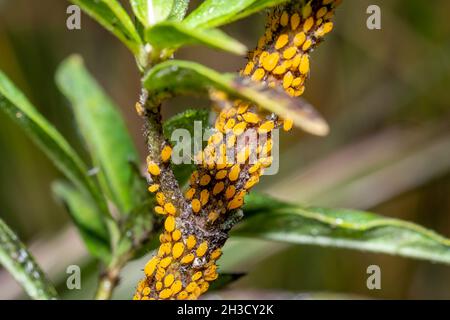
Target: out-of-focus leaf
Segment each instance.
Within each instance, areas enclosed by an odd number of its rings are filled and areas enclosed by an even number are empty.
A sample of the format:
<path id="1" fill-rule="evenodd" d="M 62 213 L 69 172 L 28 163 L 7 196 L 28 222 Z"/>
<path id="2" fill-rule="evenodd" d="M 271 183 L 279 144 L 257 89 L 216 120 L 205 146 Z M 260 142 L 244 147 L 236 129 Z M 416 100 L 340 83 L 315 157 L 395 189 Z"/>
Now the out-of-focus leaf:
<path id="1" fill-rule="evenodd" d="M 282 117 L 293 119 L 295 125 L 310 133 L 318 135 L 326 135 L 329 129 L 327 124 L 317 111 L 303 99 L 290 97 L 281 89 L 271 89 L 263 84 L 254 82 L 248 79 L 244 79 L 228 74 L 222 74 L 197 63 L 193 62 L 177 60 L 172 60 L 160 64 L 156 66 L 145 75 L 143 80 L 145 88 L 156 95 L 185 94 L 191 94 L 208 93 L 212 89 L 216 89 L 224 91 L 233 97 L 237 97 L 254 103 L 259 106 L 277 114 Z"/>
<path id="2" fill-rule="evenodd" d="M 185 19 L 185 23 L 192 27 L 208 28 L 220 26 L 243 18 L 266 8 L 272 7 L 288 1 L 289 0 L 206 0 Z"/>
<path id="3" fill-rule="evenodd" d="M 15 233 L 0 219 L 0 263 L 16 280 L 24 289 L 29 296 L 34 299 L 45 300 L 53 299 L 57 298 L 57 293 L 54 287 L 46 278 L 46 276 L 25 246 L 19 239 Z"/>
<path id="4" fill-rule="evenodd" d="M 173 7 L 169 16 L 169 20 L 174 20 L 181 21 L 185 17 L 189 4 L 190 0 L 175 0 Z"/>
<path id="5" fill-rule="evenodd" d="M 218 29 L 206 29 L 192 28 L 180 22 L 172 21 L 165 21 L 150 27 L 146 32 L 146 40 L 156 48 L 167 48 L 176 49 L 183 46 L 190 45 L 203 45 L 237 54 L 242 55 L 247 51 L 246 47 L 236 40 L 230 37 Z"/>
<path id="6" fill-rule="evenodd" d="M 195 130 L 195 121 L 200 122 L 202 130 L 199 139 L 202 140 L 204 130 L 208 129 L 209 110 L 187 110 L 181 113 L 180 113 L 165 121 L 163 128 L 165 137 L 170 141 L 173 132 L 177 129 L 185 129 L 189 131 L 189 135 L 191 138 L 191 150 L 194 150 L 194 140 L 196 136 L 194 132 Z M 176 177 L 180 185 L 182 186 L 185 184 L 196 167 L 191 161 L 189 164 L 178 164 L 173 166 L 173 170 Z"/>
<path id="7" fill-rule="evenodd" d="M 105 201 L 100 192 L 97 186 L 87 174 L 88 170 L 86 166 L 74 150 L 70 146 L 64 138 L 31 104 L 26 98 L 10 81 L 1 71 L 0 74 L 0 109 L 10 116 L 46 154 L 61 171 L 65 174 L 68 179 L 81 189 L 87 190 L 95 200 L 96 204 L 103 213 L 107 215 L 109 214 Z"/>
<path id="8" fill-rule="evenodd" d="M 174 0 L 130 0 L 131 5 L 134 12 L 136 16 L 142 24 L 146 27 L 153 25 L 168 18 L 174 8 Z M 149 4 L 151 5 L 149 8 Z"/>
<path id="9" fill-rule="evenodd" d="M 135 54 L 138 54 L 141 40 L 137 31 L 136 30 L 132 21 L 125 10 L 117 0 L 69 0 L 73 3 L 77 5 L 89 15 L 117 37 Z"/>
<path id="10" fill-rule="evenodd" d="M 410 222 L 380 216 L 375 214 L 353 210 L 304 207 L 284 203 L 262 195 L 253 194 L 248 197 L 244 211 L 247 218 L 231 233 L 235 236 L 251 237 L 288 243 L 305 244 L 345 248 L 396 255 L 443 263 L 450 264 L 450 240 L 430 230 Z"/>
<path id="11" fill-rule="evenodd" d="M 61 64 L 56 77 L 58 85 L 72 104 L 76 120 L 85 141 L 96 166 L 98 166 L 101 185 L 104 190 L 116 204 L 123 214 L 127 214 L 142 202 L 145 186 L 137 172 L 131 165 L 139 163 L 139 157 L 132 140 L 128 132 L 123 119 L 118 109 L 85 68 L 82 59 L 78 56 L 71 56 Z"/>
<path id="12" fill-rule="evenodd" d="M 107 228 L 105 222 L 97 208 L 90 198 L 69 184 L 62 182 L 55 182 L 52 187 L 54 194 L 63 202 L 82 237 L 90 253 L 104 262 L 108 263 L 110 259 L 110 242 Z"/>
<path id="13" fill-rule="evenodd" d="M 219 275 L 218 279 L 213 282 L 209 288 L 209 292 L 220 290 L 221 290 L 227 287 L 227 286 L 245 276 L 245 273 L 219 273 Z"/>

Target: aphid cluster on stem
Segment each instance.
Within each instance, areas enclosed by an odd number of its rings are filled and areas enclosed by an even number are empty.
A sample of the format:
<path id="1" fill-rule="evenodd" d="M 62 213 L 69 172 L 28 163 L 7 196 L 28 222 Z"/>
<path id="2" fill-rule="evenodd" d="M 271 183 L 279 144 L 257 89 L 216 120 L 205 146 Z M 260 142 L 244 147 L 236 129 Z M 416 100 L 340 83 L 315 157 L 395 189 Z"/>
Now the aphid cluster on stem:
<path id="1" fill-rule="evenodd" d="M 215 124 L 215 133 L 211 136 L 205 149 L 195 156 L 198 166 L 190 178 L 189 187 L 182 199 L 178 199 L 162 185 L 165 181 L 160 175 L 168 170 L 172 149 L 166 142 L 160 142 L 160 154 L 152 154 L 148 160 L 148 169 L 153 181 L 148 190 L 156 195 L 155 213 L 165 216 L 164 231 L 160 236 L 160 246 L 156 254 L 144 267 L 145 278 L 139 282 L 134 299 L 196 299 L 209 288 L 209 284 L 218 277 L 216 260 L 222 255 L 221 249 L 227 238 L 229 230 L 236 221 L 236 211 L 243 206 L 245 196 L 258 182 L 265 169 L 272 164 L 272 131 L 282 126 L 285 131 L 292 129 L 293 123 L 290 119 L 281 119 L 262 110 L 257 106 L 241 100 L 231 100 L 224 92 L 212 92 L 212 98 L 220 109 Z M 304 84 L 310 70 L 310 53 L 322 39 L 333 27 L 331 19 L 340 0 L 312 0 L 307 2 L 297 1 L 274 9 L 269 13 L 265 34 L 259 39 L 257 48 L 249 54 L 247 64 L 241 71 L 241 75 L 258 82 L 263 82 L 271 87 L 282 87 L 286 93 L 294 97 L 302 96 L 304 89 Z M 253 139 L 247 139 L 251 132 Z M 249 140 L 256 141 L 253 145 Z"/>

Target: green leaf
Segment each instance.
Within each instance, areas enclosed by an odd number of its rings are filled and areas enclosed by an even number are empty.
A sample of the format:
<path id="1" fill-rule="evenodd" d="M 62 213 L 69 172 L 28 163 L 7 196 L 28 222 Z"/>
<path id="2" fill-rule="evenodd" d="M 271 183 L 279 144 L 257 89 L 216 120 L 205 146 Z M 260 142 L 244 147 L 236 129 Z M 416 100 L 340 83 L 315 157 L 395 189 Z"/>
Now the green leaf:
<path id="1" fill-rule="evenodd" d="M 159 22 L 167 19 L 171 13 L 174 6 L 174 0 L 131 0 L 130 2 L 133 10 L 136 16 L 145 27 L 153 25 Z M 149 7 L 149 3 L 151 6 Z"/>
<path id="2" fill-rule="evenodd" d="M 61 182 L 57 182 L 52 185 L 52 189 L 55 195 L 63 202 L 82 237 L 90 253 L 95 257 L 101 259 L 104 263 L 108 263 L 110 259 L 110 242 L 107 228 L 101 213 L 92 201 L 91 199 L 68 183 Z"/>
<path id="3" fill-rule="evenodd" d="M 220 26 L 243 18 L 266 8 L 272 7 L 288 1 L 289 0 L 206 0 L 185 19 L 185 23 L 192 27 L 208 28 Z"/>
<path id="4" fill-rule="evenodd" d="M 173 20 L 180 21 L 184 18 L 188 9 L 189 4 L 190 0 L 175 0 L 172 10 L 169 16 L 169 20 Z"/>
<path id="5" fill-rule="evenodd" d="M 10 116 L 46 154 L 51 159 L 58 169 L 62 171 L 68 179 L 81 189 L 87 190 L 95 200 L 98 207 L 105 215 L 109 214 L 105 201 L 98 188 L 92 180 L 87 174 L 88 170 L 86 166 L 77 154 L 59 132 L 36 110 L 26 98 L 0 70 L 0 109 Z"/>
<path id="6" fill-rule="evenodd" d="M 46 278 L 46 276 L 25 246 L 18 238 L 16 234 L 0 219 L 0 263 L 16 280 L 24 289 L 29 296 L 34 299 L 44 300 L 55 299 L 57 298 L 57 292 L 50 282 Z"/>
<path id="7" fill-rule="evenodd" d="M 69 0 L 73 3 L 77 5 L 89 15 L 117 37 L 132 51 L 135 55 L 139 53 L 139 49 L 142 42 L 136 29 L 131 19 L 125 10 L 117 0 Z"/>
<path id="8" fill-rule="evenodd" d="M 146 40 L 155 47 L 161 49 L 165 48 L 176 49 L 188 45 L 203 45 L 241 55 L 245 54 L 247 52 L 247 48 L 239 42 L 217 29 L 202 29 L 189 27 L 180 22 L 172 21 L 165 21 L 150 27 L 146 32 Z"/>
<path id="9" fill-rule="evenodd" d="M 106 194 L 110 196 L 122 213 L 128 213 L 142 202 L 145 186 L 133 166 L 139 163 L 139 156 L 129 135 L 123 119 L 117 108 L 85 68 L 82 59 L 78 56 L 71 56 L 62 63 L 57 72 L 56 78 L 59 87 L 72 104 L 75 118 L 95 164 L 100 170 L 99 174 L 101 185 Z"/>
<path id="10" fill-rule="evenodd" d="M 212 88 L 227 92 L 233 97 L 237 97 L 254 103 L 259 106 L 277 114 L 282 117 L 293 119 L 294 123 L 299 127 L 310 133 L 318 135 L 326 135 L 328 132 L 328 125 L 314 108 L 304 100 L 300 98 L 293 98 L 289 96 L 281 89 L 270 89 L 261 83 L 254 82 L 248 79 L 243 79 L 230 74 L 219 73 L 200 64 L 193 62 L 177 60 L 171 60 L 157 65 L 153 68 L 145 75 L 143 80 L 145 88 L 157 95 L 164 97 L 173 94 L 197 94 L 201 93 L 208 94 Z"/>
<path id="11" fill-rule="evenodd" d="M 202 131 L 202 135 L 200 138 L 201 141 L 203 136 L 203 131 L 209 128 L 208 122 L 209 114 L 209 110 L 187 110 L 181 113 L 180 113 L 165 121 L 163 128 L 166 139 L 171 140 L 172 133 L 177 129 L 185 129 L 189 131 L 190 137 L 192 137 L 191 144 L 191 150 L 194 150 L 194 141 L 195 137 L 194 128 L 195 121 L 201 122 Z M 174 165 L 173 168 L 174 173 L 180 185 L 183 186 L 188 180 L 191 174 L 195 169 L 196 165 L 192 163 L 187 164 L 182 164 Z"/>
<path id="12" fill-rule="evenodd" d="M 329 209 L 299 206 L 284 203 L 263 195 L 252 194 L 247 200 L 247 204 L 244 208 L 246 219 L 231 233 L 235 236 L 251 237 L 288 243 L 305 244 L 354 249 L 373 252 L 383 253 L 443 263 L 450 264 L 450 240 L 430 230 L 410 222 L 389 218 L 366 212 L 342 209 Z"/>

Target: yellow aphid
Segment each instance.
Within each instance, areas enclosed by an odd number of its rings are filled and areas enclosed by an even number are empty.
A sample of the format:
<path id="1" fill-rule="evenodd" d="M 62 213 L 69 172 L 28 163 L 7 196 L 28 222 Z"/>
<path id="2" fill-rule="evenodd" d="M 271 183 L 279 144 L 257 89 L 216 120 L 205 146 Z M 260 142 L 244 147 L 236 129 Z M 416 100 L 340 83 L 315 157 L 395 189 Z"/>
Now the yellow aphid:
<path id="1" fill-rule="evenodd" d="M 230 108 L 226 110 L 226 117 L 229 118 L 233 117 L 235 116 L 237 111 L 236 110 L 235 108 Z"/>
<path id="2" fill-rule="evenodd" d="M 169 242 L 161 244 L 158 250 L 158 256 L 161 257 L 166 256 L 164 255 L 170 254 L 172 246 L 173 245 Z"/>
<path id="3" fill-rule="evenodd" d="M 233 129 L 233 133 L 237 136 L 241 135 L 245 130 L 247 126 L 247 123 L 245 122 L 241 122 L 237 124 L 236 124 Z"/>
<path id="4" fill-rule="evenodd" d="M 299 70 L 301 74 L 308 74 L 310 67 L 309 56 L 305 54 L 305 55 L 302 56 L 301 61 L 299 66 Z"/>
<path id="5" fill-rule="evenodd" d="M 243 75 L 248 76 L 252 71 L 254 67 L 254 63 L 250 61 L 246 66 L 243 72 Z"/>
<path id="6" fill-rule="evenodd" d="M 201 202 L 197 199 L 193 199 L 191 203 L 192 208 L 194 212 L 194 213 L 198 213 L 201 209 Z"/>
<path id="7" fill-rule="evenodd" d="M 305 33 L 309 31 L 311 29 L 314 24 L 314 19 L 313 17 L 309 17 L 305 22 L 303 26 L 303 30 Z"/>
<path id="8" fill-rule="evenodd" d="M 227 199 L 231 199 L 234 195 L 236 191 L 236 188 L 235 187 L 231 185 L 232 186 L 228 186 L 226 190 L 225 195 Z"/>
<path id="9" fill-rule="evenodd" d="M 195 258 L 194 254 L 191 253 L 186 255 L 181 259 L 181 263 L 183 264 L 187 264 L 191 263 L 194 259 Z"/>
<path id="10" fill-rule="evenodd" d="M 205 280 L 209 281 L 213 281 L 217 279 L 218 277 L 218 273 L 213 273 L 213 274 L 206 276 L 205 275 Z"/>
<path id="11" fill-rule="evenodd" d="M 333 22 L 328 22 L 326 23 L 325 23 L 323 27 L 324 33 L 325 34 L 326 34 L 332 31 L 333 27 Z"/>
<path id="12" fill-rule="evenodd" d="M 205 189 L 201 191 L 200 196 L 200 201 L 202 205 L 202 206 L 206 205 L 209 199 L 209 191 L 206 189 Z"/>
<path id="13" fill-rule="evenodd" d="M 201 293 L 205 293 L 209 288 L 209 283 L 207 282 L 202 283 L 199 287 L 200 287 Z"/>
<path id="14" fill-rule="evenodd" d="M 279 65 L 281 66 L 277 66 L 273 71 L 273 74 L 278 75 L 284 74 L 287 70 L 286 66 L 284 65 Z"/>
<path id="15" fill-rule="evenodd" d="M 156 195 L 156 199 L 157 203 L 161 206 L 164 206 L 165 202 L 165 197 L 163 193 L 159 192 Z"/>
<path id="16" fill-rule="evenodd" d="M 312 8 L 310 2 L 309 2 L 304 6 L 302 8 L 302 15 L 303 19 L 304 19 L 308 18 L 311 14 L 312 12 Z"/>
<path id="17" fill-rule="evenodd" d="M 285 11 L 284 11 L 281 16 L 280 20 L 280 24 L 284 27 L 286 27 L 288 25 L 289 21 L 289 14 Z"/>
<path id="18" fill-rule="evenodd" d="M 182 291 L 178 294 L 177 299 L 180 300 L 184 300 L 188 297 L 188 293 L 186 291 Z"/>
<path id="19" fill-rule="evenodd" d="M 174 280 L 174 275 L 172 274 L 167 275 L 164 279 L 164 286 L 166 287 L 170 287 L 173 283 L 175 279 Z"/>
<path id="20" fill-rule="evenodd" d="M 293 87 L 297 87 L 301 85 L 303 80 L 301 77 L 298 77 L 294 79 L 291 85 Z M 301 60 L 300 58 L 299 61 Z M 298 64 L 297 67 L 299 66 Z"/>
<path id="21" fill-rule="evenodd" d="M 156 257 L 153 257 L 152 259 L 148 261 L 144 268 L 144 272 L 147 277 L 148 277 L 152 276 L 156 269 L 157 264 L 159 263 L 160 259 Z"/>
<path id="22" fill-rule="evenodd" d="M 190 180 L 190 184 L 192 184 L 190 185 L 195 184 L 199 177 L 199 173 L 198 171 L 194 171 L 191 175 Z"/>
<path id="23" fill-rule="evenodd" d="M 257 176 L 252 176 L 247 182 L 244 187 L 245 189 L 249 189 L 253 187 L 253 186 L 259 182 L 259 177 Z"/>
<path id="24" fill-rule="evenodd" d="M 323 18 L 325 20 L 329 20 L 334 16 L 334 12 L 333 11 L 329 11 Z"/>
<path id="25" fill-rule="evenodd" d="M 191 279 L 192 281 L 196 281 L 200 279 L 202 276 L 202 272 L 199 271 L 197 272 L 193 275 Z"/>
<path id="26" fill-rule="evenodd" d="M 142 294 L 146 296 L 147 296 L 149 295 L 151 291 L 150 287 L 146 287 L 142 290 Z"/>
<path id="27" fill-rule="evenodd" d="M 158 214 L 165 215 L 167 213 L 164 209 L 163 207 L 159 206 L 155 206 L 154 211 Z"/>
<path id="28" fill-rule="evenodd" d="M 164 206 L 165 211 L 169 214 L 174 215 L 176 213 L 176 209 L 174 205 L 173 204 L 168 202 Z"/>
<path id="29" fill-rule="evenodd" d="M 190 282 L 186 287 L 186 291 L 188 292 L 192 292 L 197 288 L 197 284 L 194 282 Z"/>
<path id="30" fill-rule="evenodd" d="M 291 97 L 295 96 L 295 90 L 292 88 L 288 88 L 287 90 L 286 88 L 286 93 L 291 96 L 293 96 Z"/>
<path id="31" fill-rule="evenodd" d="M 162 289 L 163 285 L 161 281 L 158 281 L 155 285 L 156 290 L 159 291 Z"/>
<path id="32" fill-rule="evenodd" d="M 246 112 L 249 107 L 249 104 L 247 103 L 240 103 L 237 111 L 238 114 L 242 114 Z"/>
<path id="33" fill-rule="evenodd" d="M 296 13 L 292 15 L 291 19 L 290 23 L 291 21 L 291 29 L 293 30 L 297 29 L 298 25 L 299 27 L 300 21 L 300 17 L 298 13 Z"/>
<path id="34" fill-rule="evenodd" d="M 283 52 L 283 58 L 288 60 L 294 57 L 297 52 L 297 48 L 294 46 L 292 47 L 291 47 L 287 49 Z"/>
<path id="35" fill-rule="evenodd" d="M 201 186 L 205 186 L 209 184 L 211 180 L 211 176 L 210 176 L 207 174 L 203 175 L 200 179 L 200 184 Z"/>
<path id="36" fill-rule="evenodd" d="M 302 47 L 302 49 L 303 51 L 307 51 L 312 45 L 312 41 L 313 40 L 309 39 L 307 40 L 306 40 Z"/>
<path id="37" fill-rule="evenodd" d="M 182 242 L 178 242 L 174 244 L 172 250 L 172 254 L 174 259 L 178 259 L 183 253 L 184 251 L 184 244 Z"/>
<path id="38" fill-rule="evenodd" d="M 316 16 L 317 18 L 321 18 L 325 16 L 327 12 L 327 8 L 326 7 L 322 7 L 317 11 Z"/>
<path id="39" fill-rule="evenodd" d="M 220 248 L 218 248 L 214 250 L 211 254 L 211 259 L 216 260 L 222 255 L 222 252 Z"/>
<path id="40" fill-rule="evenodd" d="M 274 128 L 274 121 L 269 120 L 262 124 L 258 129 L 258 133 L 266 133 L 272 131 Z"/>
<path id="41" fill-rule="evenodd" d="M 243 199 L 240 197 L 236 196 L 228 203 L 227 207 L 229 210 L 233 210 L 238 208 L 242 206 L 243 204 Z"/>
<path id="42" fill-rule="evenodd" d="M 231 168 L 228 176 L 230 181 L 236 181 L 239 177 L 240 171 L 240 166 L 237 164 Z"/>
<path id="43" fill-rule="evenodd" d="M 260 55 L 258 61 L 259 64 L 261 65 L 266 58 L 267 57 L 269 56 L 269 52 L 267 51 L 263 51 Z"/>
<path id="44" fill-rule="evenodd" d="M 281 34 L 277 39 L 277 40 L 275 44 L 275 49 L 278 50 L 284 47 L 288 44 L 289 40 L 289 38 L 288 34 Z"/>
<path id="45" fill-rule="evenodd" d="M 178 241 L 181 238 L 182 234 L 180 230 L 178 229 L 176 229 L 176 230 L 172 232 L 172 238 L 174 241 Z"/>
<path id="46" fill-rule="evenodd" d="M 252 80 L 255 81 L 261 81 L 265 75 L 265 72 L 263 68 L 258 68 L 254 73 L 252 77 Z M 231 118 L 230 120 L 232 120 Z"/>
<path id="47" fill-rule="evenodd" d="M 148 171 L 151 175 L 156 176 L 160 175 L 160 168 L 156 163 L 152 162 L 150 163 L 149 163 L 148 167 Z"/>
<path id="48" fill-rule="evenodd" d="M 171 263 L 172 261 L 172 257 L 167 257 L 163 259 L 162 259 L 159 264 L 159 266 L 163 268 L 167 268 Z"/>
<path id="49" fill-rule="evenodd" d="M 295 35 L 294 40 L 294 45 L 298 47 L 299 47 L 305 42 L 306 38 L 306 36 L 304 32 L 299 32 L 299 33 Z"/>
<path id="50" fill-rule="evenodd" d="M 196 251 L 196 255 L 199 257 L 203 257 L 207 251 L 208 249 L 208 245 L 207 241 L 203 241 L 197 248 Z"/>
<path id="51" fill-rule="evenodd" d="M 223 137 L 223 134 L 221 132 L 217 132 L 210 137 L 210 141 L 209 142 L 217 145 L 218 144 L 222 141 Z"/>
<path id="52" fill-rule="evenodd" d="M 172 148 L 169 146 L 167 145 L 162 149 L 161 154 L 161 160 L 164 162 L 168 162 L 171 157 L 172 152 Z"/>
<path id="53" fill-rule="evenodd" d="M 278 52 L 274 52 L 266 57 L 263 61 L 262 64 L 263 68 L 268 71 L 272 71 L 275 68 L 279 61 L 279 54 Z"/>
<path id="54" fill-rule="evenodd" d="M 181 291 L 182 287 L 182 282 L 179 280 L 175 280 L 177 281 L 174 281 L 170 289 L 172 290 L 173 294 L 176 294 Z"/>
<path id="55" fill-rule="evenodd" d="M 254 124 L 258 123 L 260 120 L 259 116 L 257 114 L 249 112 L 248 112 L 244 114 L 243 113 L 243 117 L 246 122 Z"/>
<path id="56" fill-rule="evenodd" d="M 213 195 L 216 195 L 220 193 L 224 190 L 224 184 L 223 182 L 219 182 L 217 183 L 216 183 L 213 189 Z"/>
<path id="57" fill-rule="evenodd" d="M 155 276 L 155 279 L 159 281 L 161 281 L 163 278 L 166 272 L 164 267 L 161 267 L 161 262 L 157 269 Z M 164 259 L 163 260 L 165 264 L 167 259 L 171 261 L 171 258 L 166 258 Z"/>
<path id="58" fill-rule="evenodd" d="M 185 198 L 189 200 L 192 199 L 192 198 L 195 194 L 196 190 L 195 188 L 191 188 L 186 192 L 185 197 Z"/>
<path id="59" fill-rule="evenodd" d="M 213 211 L 209 213 L 208 216 L 208 220 L 213 223 L 218 219 L 219 215 L 220 214 L 215 211 Z"/>
<path id="60" fill-rule="evenodd" d="M 217 267 L 214 263 L 213 265 L 209 266 L 204 272 L 205 277 L 206 275 L 210 275 L 216 273 L 217 269 Z"/>
<path id="61" fill-rule="evenodd" d="M 172 295 L 172 290 L 170 289 L 165 289 L 160 292 L 159 297 L 161 299 L 166 299 L 171 297 Z"/>
<path id="62" fill-rule="evenodd" d="M 234 127 L 235 123 L 235 119 L 233 118 L 232 118 L 228 120 L 224 127 L 224 129 L 226 132 L 230 130 Z"/>
<path id="63" fill-rule="evenodd" d="M 265 46 L 266 42 L 266 38 L 264 35 L 260 37 L 258 41 L 258 45 L 257 43 L 258 48 L 262 49 Z"/>
<path id="64" fill-rule="evenodd" d="M 153 185 L 149 186 L 148 191 L 152 193 L 153 193 L 157 191 L 158 191 L 159 187 L 160 187 L 159 184 L 151 184 Z"/>
<path id="65" fill-rule="evenodd" d="M 292 129 L 293 125 L 293 120 L 291 119 L 285 119 L 283 122 L 283 130 L 286 131 L 290 131 Z"/>
<path id="66" fill-rule="evenodd" d="M 196 240 L 196 239 L 194 235 L 189 235 L 191 236 L 188 236 L 186 243 L 187 248 L 190 250 L 195 246 L 197 241 Z"/>
<path id="67" fill-rule="evenodd" d="M 165 221 L 164 226 L 166 231 L 171 232 L 175 229 L 175 226 L 176 222 L 174 217 L 172 216 L 168 216 Z"/>
<path id="68" fill-rule="evenodd" d="M 302 87 L 298 90 L 296 90 L 294 96 L 297 97 L 301 96 L 304 92 L 305 88 L 306 87 Z"/>
<path id="69" fill-rule="evenodd" d="M 215 178 L 216 180 L 220 180 L 224 179 L 227 175 L 227 170 L 223 169 L 225 170 L 221 170 L 216 173 Z"/>
<path id="70" fill-rule="evenodd" d="M 252 174 L 259 170 L 260 166 L 260 165 L 261 164 L 257 163 L 255 164 L 249 168 L 248 172 L 251 174 Z"/>
<path id="71" fill-rule="evenodd" d="M 160 243 L 163 243 L 172 241 L 172 238 L 170 234 L 166 232 L 165 232 L 161 234 L 160 233 L 159 240 L 160 238 Z"/>
<path id="72" fill-rule="evenodd" d="M 286 89 L 290 87 L 292 83 L 294 78 L 292 73 L 290 72 L 288 72 L 288 74 L 287 72 L 283 78 L 283 87 Z"/>

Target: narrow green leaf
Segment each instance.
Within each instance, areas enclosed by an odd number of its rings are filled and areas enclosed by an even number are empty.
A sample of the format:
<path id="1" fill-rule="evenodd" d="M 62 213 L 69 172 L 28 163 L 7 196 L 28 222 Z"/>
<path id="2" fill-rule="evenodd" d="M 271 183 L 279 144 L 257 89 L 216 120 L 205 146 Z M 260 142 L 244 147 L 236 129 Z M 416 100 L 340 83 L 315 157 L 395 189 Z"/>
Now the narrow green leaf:
<path id="1" fill-rule="evenodd" d="M 141 40 L 137 31 L 136 30 L 132 21 L 125 10 L 117 0 L 69 0 L 73 3 L 77 5 L 89 15 L 117 37 L 135 54 L 139 54 L 139 48 L 142 41 Z"/>
<path id="2" fill-rule="evenodd" d="M 197 94 L 202 93 L 206 94 L 213 88 L 224 91 L 234 97 L 242 98 L 279 115 L 284 118 L 288 118 L 293 119 L 294 123 L 299 127 L 310 133 L 318 135 L 326 135 L 328 132 L 328 125 L 314 108 L 304 100 L 300 98 L 293 98 L 289 96 L 281 89 L 271 89 L 263 84 L 240 78 L 230 74 L 222 74 L 197 63 L 186 61 L 172 60 L 160 64 L 156 66 L 145 75 L 143 80 L 145 88 L 157 95 L 165 96 L 176 93 L 179 94 Z"/>
<path id="3" fill-rule="evenodd" d="M 275 6 L 288 1 L 289 0 L 206 0 L 185 19 L 185 23 L 192 27 L 208 28 L 220 26 L 243 18 L 266 8 Z"/>
<path id="4" fill-rule="evenodd" d="M 46 276 L 33 257 L 14 232 L 0 218 L 0 265 L 3 265 L 5 268 L 16 280 L 24 289 L 29 296 L 34 299 L 44 300 L 55 299 L 57 298 L 57 293 L 54 287 L 46 278 Z"/>
<path id="5" fill-rule="evenodd" d="M 105 263 L 108 263 L 110 259 L 110 242 L 107 228 L 101 213 L 92 201 L 91 199 L 71 185 L 63 182 L 57 182 L 52 185 L 52 189 L 54 193 L 63 203 L 66 207 L 70 215 L 81 235 L 85 243 L 87 248 L 92 255 L 100 259 Z"/>
<path id="6" fill-rule="evenodd" d="M 168 19 L 171 13 L 174 8 L 174 0 L 130 0 L 131 5 L 134 12 L 136 16 L 143 25 L 147 27 L 151 26 L 161 21 Z"/>
<path id="7" fill-rule="evenodd" d="M 242 55 L 247 51 L 246 47 L 236 40 L 230 37 L 218 29 L 207 29 L 191 28 L 179 22 L 173 21 L 165 21 L 150 27 L 146 32 L 146 40 L 155 47 L 160 49 L 164 48 L 177 49 L 180 47 L 188 45 L 203 45 L 233 53 L 240 55 Z"/>
<path id="8" fill-rule="evenodd" d="M 184 18 L 188 9 L 189 4 L 190 0 L 175 0 L 172 10 L 169 17 L 169 20 L 173 20 L 180 21 Z"/>
<path id="9" fill-rule="evenodd" d="M 209 114 L 209 110 L 187 110 L 181 113 L 180 113 L 165 121 L 163 128 L 165 137 L 171 142 L 172 133 L 177 129 L 185 129 L 189 131 L 190 137 L 192 137 L 191 142 L 191 150 L 194 150 L 194 143 L 195 135 L 194 131 L 195 127 L 195 121 L 201 122 L 202 133 L 201 140 L 203 135 L 203 131 L 209 128 L 208 122 Z M 174 165 L 173 168 L 174 173 L 180 185 L 183 186 L 188 180 L 191 174 L 195 169 L 196 165 L 192 163 L 187 164 L 182 164 Z"/>
<path id="10" fill-rule="evenodd" d="M 86 166 L 77 154 L 59 132 L 36 110 L 26 98 L 0 70 L 0 109 L 10 116 L 48 156 L 56 166 L 60 170 L 65 174 L 68 179 L 81 189 L 87 190 L 92 196 L 100 210 L 106 215 L 109 214 L 104 200 L 98 188 L 92 180 L 87 174 L 88 170 Z"/>
<path id="11" fill-rule="evenodd" d="M 100 170 L 99 175 L 102 188 L 112 198 L 122 213 L 128 213 L 142 202 L 143 195 L 142 190 L 146 190 L 140 177 L 132 165 L 139 163 L 139 156 L 130 137 L 123 119 L 117 108 L 85 68 L 82 59 L 78 56 L 72 56 L 63 62 L 57 72 L 56 78 L 59 87 L 72 104 L 75 118 L 95 164 Z"/>
<path id="12" fill-rule="evenodd" d="M 443 263 L 450 264 L 450 240 L 432 231 L 413 223 L 380 216 L 372 213 L 342 209 L 331 209 L 304 207 L 283 203 L 266 196 L 252 194 L 247 200 L 247 204 L 244 211 L 247 218 L 231 233 L 236 236 L 258 238 L 288 243 L 307 244 L 354 249 L 402 256 Z"/>

